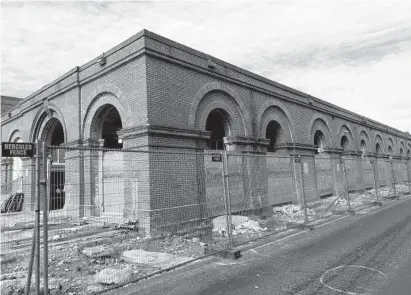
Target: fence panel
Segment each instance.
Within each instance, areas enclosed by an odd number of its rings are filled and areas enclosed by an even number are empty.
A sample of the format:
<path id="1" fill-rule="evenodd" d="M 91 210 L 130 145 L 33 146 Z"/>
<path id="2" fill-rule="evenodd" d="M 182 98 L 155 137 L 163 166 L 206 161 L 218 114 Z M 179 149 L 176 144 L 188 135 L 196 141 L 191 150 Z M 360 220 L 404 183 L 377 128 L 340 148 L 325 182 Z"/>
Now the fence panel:
<path id="1" fill-rule="evenodd" d="M 369 189 L 374 187 L 374 167 L 370 158 L 363 158 L 362 161 L 363 176 L 364 186 L 365 189 Z"/>
<path id="2" fill-rule="evenodd" d="M 288 223 L 297 220 L 303 222 L 303 215 L 302 207 L 297 204 L 297 196 L 295 178 L 293 163 L 293 158 L 286 156 L 276 156 L 272 154 L 265 155 L 247 154 L 238 154 L 227 152 L 227 172 L 229 187 L 228 195 L 231 215 L 233 242 L 235 246 L 266 236 L 271 235 L 286 228 Z M 292 212 L 293 217 L 290 217 L 290 212 Z"/>
<path id="3" fill-rule="evenodd" d="M 33 210 L 34 206 L 35 186 L 30 182 L 34 181 L 36 175 L 35 162 L 35 158 L 2 158 L 2 173 L 0 231 L 0 241 L 2 284 L 2 294 L 21 294 L 24 292 L 27 279 L 28 262 L 30 259 L 34 233 L 34 225 L 35 215 Z M 34 276 L 31 285 L 34 292 Z"/>
<path id="4" fill-rule="evenodd" d="M 297 199 L 295 185 L 295 181 L 293 167 L 293 159 L 290 157 L 278 157 L 271 155 L 267 155 L 266 158 L 267 180 L 268 186 L 268 205 L 276 205 L 295 201 Z"/>
<path id="5" fill-rule="evenodd" d="M 320 197 L 332 195 L 334 191 L 334 173 L 332 165 L 332 161 L 330 157 L 325 157 L 315 156 L 315 169 L 317 180 L 318 191 Z"/>
<path id="6" fill-rule="evenodd" d="M 111 150 L 96 148 L 68 148 L 50 147 L 54 154 L 65 154 L 64 165 L 60 163 L 53 168 L 50 177 L 51 185 L 50 204 L 61 202 L 59 208 L 50 208 L 49 219 L 49 274 L 49 288 L 53 290 L 59 289 L 64 293 L 90 294 L 129 282 L 138 280 L 145 276 L 154 274 L 230 247 L 225 200 L 224 195 L 223 162 L 212 162 L 212 154 L 187 150 L 173 151 L 164 150 L 151 152 L 123 150 Z"/>
<path id="7" fill-rule="evenodd" d="M 344 164 L 337 158 L 302 156 L 300 162 L 289 156 L 251 154 L 216 151 L 169 150 L 161 149 L 154 151 L 111 150 L 99 148 L 73 148 L 49 147 L 47 153 L 54 162 L 49 166 L 34 166 L 34 159 L 23 159 L 20 166 L 10 165 L 7 173 L 8 181 L 2 184 L 2 191 L 9 195 L 2 195 L 1 232 L 1 270 L 9 289 L 19 293 L 23 290 L 26 282 L 34 231 L 34 205 L 36 186 L 36 171 L 43 173 L 48 168 L 49 200 L 48 252 L 49 260 L 49 288 L 64 293 L 90 294 L 142 278 L 246 242 L 276 233 L 289 227 L 349 209 L 349 200 L 353 209 L 377 200 L 373 182 L 374 174 L 373 165 L 365 158 L 359 166 L 354 157 L 345 156 Z M 410 188 L 404 181 L 409 176 L 405 162 L 396 162 L 392 167 L 388 160 L 379 159 L 375 165 L 377 182 L 390 185 L 378 189 L 379 197 L 394 196 L 393 178 L 404 180 L 394 186 L 399 197 L 410 193 Z M 363 175 L 365 187 L 374 189 L 359 193 L 357 181 L 359 173 Z M 346 185 L 352 192 L 347 199 Z M 44 187 L 40 192 L 45 198 Z M 41 274 L 45 271 L 41 262 Z M 19 167 L 18 172 L 10 167 Z"/>
<path id="8" fill-rule="evenodd" d="M 356 160 L 354 157 L 350 156 L 343 156 L 346 172 L 347 183 L 348 189 L 349 191 L 353 191 L 358 189 L 357 179 L 357 175 Z"/>

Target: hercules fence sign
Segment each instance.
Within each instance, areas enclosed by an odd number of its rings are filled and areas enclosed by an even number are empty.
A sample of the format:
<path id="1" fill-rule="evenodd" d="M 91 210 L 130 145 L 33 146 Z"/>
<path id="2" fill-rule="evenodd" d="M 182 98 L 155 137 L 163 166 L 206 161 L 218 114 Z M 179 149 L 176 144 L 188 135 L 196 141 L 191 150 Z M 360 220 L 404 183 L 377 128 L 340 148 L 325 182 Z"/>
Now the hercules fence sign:
<path id="1" fill-rule="evenodd" d="M 21 143 L 3 142 L 2 145 L 2 157 L 33 157 L 35 149 L 35 145 L 32 143 Z"/>

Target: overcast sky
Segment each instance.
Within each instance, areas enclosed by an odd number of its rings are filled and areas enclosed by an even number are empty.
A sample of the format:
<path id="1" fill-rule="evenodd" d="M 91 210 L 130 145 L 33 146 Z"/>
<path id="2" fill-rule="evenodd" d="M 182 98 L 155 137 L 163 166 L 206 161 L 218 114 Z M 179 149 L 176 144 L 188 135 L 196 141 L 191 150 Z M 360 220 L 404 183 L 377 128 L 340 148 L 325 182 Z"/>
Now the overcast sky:
<path id="1" fill-rule="evenodd" d="M 323 0 L 224 2 L 104 2 L 15 2 L 3 0 L 1 4 L 1 94 L 24 98 L 74 67 L 82 65 L 143 29 L 146 29 L 261 75 L 401 130 L 411 132 L 411 0 L 338 1 Z"/>

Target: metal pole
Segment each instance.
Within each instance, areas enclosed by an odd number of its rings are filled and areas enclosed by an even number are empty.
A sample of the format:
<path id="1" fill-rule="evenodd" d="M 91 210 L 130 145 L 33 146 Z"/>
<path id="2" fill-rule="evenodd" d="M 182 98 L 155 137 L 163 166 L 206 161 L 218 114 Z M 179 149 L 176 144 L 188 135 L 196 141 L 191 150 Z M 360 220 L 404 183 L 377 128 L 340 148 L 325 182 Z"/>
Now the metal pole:
<path id="1" fill-rule="evenodd" d="M 407 180 L 409 192 L 411 195 L 411 178 L 408 162 L 410 160 L 406 161 L 405 162 L 407 174 Z"/>
<path id="2" fill-rule="evenodd" d="M 379 199 L 378 190 L 376 175 L 376 167 L 375 167 L 377 163 L 376 164 L 376 160 L 371 160 L 372 166 L 373 164 L 373 168 L 374 184 L 375 190 L 377 202 L 380 203 Z"/>
<path id="3" fill-rule="evenodd" d="M 37 192 L 35 202 L 35 217 L 36 239 L 36 253 L 35 258 L 36 256 L 35 265 L 35 291 L 37 295 L 41 294 L 40 293 L 40 186 L 41 188 L 40 179 L 40 166 L 41 162 L 40 160 L 41 156 L 40 145 L 40 140 L 37 140 L 36 159 L 37 173 L 36 177 L 37 185 Z"/>
<path id="4" fill-rule="evenodd" d="M 46 147 L 43 141 L 42 147 L 43 159 L 44 171 L 42 184 L 44 188 L 43 212 L 43 236 L 44 258 L 43 256 L 44 262 L 44 288 L 43 286 L 44 291 L 43 295 L 48 295 L 48 218 L 49 204 L 48 200 L 50 191 L 51 191 L 50 187 L 51 183 L 49 177 L 51 177 L 51 158 L 50 154 L 46 159 Z"/>
<path id="5" fill-rule="evenodd" d="M 30 289 L 32 274 L 34 259 L 36 248 L 36 234 L 37 228 L 35 227 L 33 232 L 32 245 L 30 258 L 29 263 L 28 274 L 27 278 L 26 283 L 25 295 L 29 295 L 30 293 Z"/>
<path id="6" fill-rule="evenodd" d="M 341 158 L 341 162 L 344 175 L 345 191 L 345 192 L 347 199 L 347 210 L 348 212 L 352 212 L 352 210 L 350 202 L 350 198 L 348 190 L 348 184 L 346 170 L 345 164 L 345 160 Z"/>
<path id="7" fill-rule="evenodd" d="M 395 177 L 394 169 L 392 160 L 390 160 L 390 163 L 392 175 L 393 185 L 394 193 L 394 197 L 397 199 L 399 199 L 399 196 L 397 196 L 396 188 Z"/>
<path id="8" fill-rule="evenodd" d="M 304 170 L 304 164 L 300 155 L 298 155 L 298 157 L 296 160 L 296 162 L 300 162 L 300 170 L 301 174 L 302 190 L 303 197 L 304 213 L 304 225 L 308 225 L 309 222 L 308 217 L 307 207 L 305 193 L 304 177 L 304 173 L 303 168 Z"/>
<path id="9" fill-rule="evenodd" d="M 231 217 L 231 212 L 229 196 L 229 183 L 227 163 L 227 153 L 225 150 L 221 152 L 223 157 L 222 162 L 223 184 L 223 190 L 225 203 L 226 219 L 227 229 L 228 233 L 229 245 L 230 249 L 234 248 L 232 237 L 231 222 L 232 222 Z"/>

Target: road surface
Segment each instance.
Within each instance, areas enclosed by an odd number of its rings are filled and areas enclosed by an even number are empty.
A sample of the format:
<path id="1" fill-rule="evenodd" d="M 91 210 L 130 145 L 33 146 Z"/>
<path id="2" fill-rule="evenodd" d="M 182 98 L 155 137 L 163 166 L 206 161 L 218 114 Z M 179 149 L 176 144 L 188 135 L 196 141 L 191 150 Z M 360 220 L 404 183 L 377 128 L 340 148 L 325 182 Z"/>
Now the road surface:
<path id="1" fill-rule="evenodd" d="M 407 295 L 411 294 L 411 197 L 398 201 L 393 201 L 382 208 L 374 211 L 353 216 L 343 216 L 339 220 L 326 224 L 311 231 L 300 232 L 292 236 L 263 245 L 255 246 L 242 253 L 242 257 L 236 261 L 222 260 L 213 257 L 161 275 L 116 290 L 111 294 L 179 294 L 231 294 L 235 295 L 264 294 L 350 294 Z"/>

